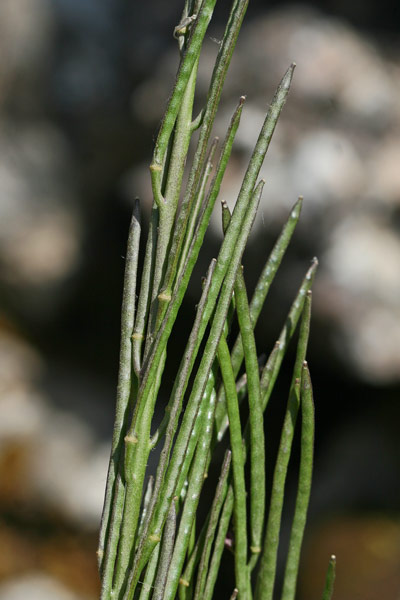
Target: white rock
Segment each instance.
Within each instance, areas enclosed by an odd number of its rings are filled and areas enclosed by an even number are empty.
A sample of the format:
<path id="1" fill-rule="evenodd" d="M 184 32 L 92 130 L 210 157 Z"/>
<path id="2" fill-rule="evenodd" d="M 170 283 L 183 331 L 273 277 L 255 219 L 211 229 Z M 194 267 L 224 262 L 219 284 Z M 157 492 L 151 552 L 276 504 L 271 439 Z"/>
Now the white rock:
<path id="1" fill-rule="evenodd" d="M 52 578 L 37 572 L 35 573 L 27 574 L 11 580 L 3 582 L 0 586 L 0 600 L 25 600 L 29 597 L 29 600 L 84 600 L 83 597 L 77 595 Z"/>
<path id="2" fill-rule="evenodd" d="M 25 454 L 24 475 L 27 495 L 32 503 L 55 510 L 68 520 L 78 524 L 82 528 L 96 530 L 99 524 L 104 494 L 110 447 L 109 442 L 102 444 L 96 437 L 96 429 L 91 425 L 103 426 L 97 407 L 100 396 L 93 382 L 70 372 L 66 393 L 69 398 L 68 409 L 58 406 L 51 394 L 42 387 L 40 377 L 44 375 L 45 365 L 40 356 L 27 344 L 13 336 L 0 331 L 0 452 L 10 444 L 18 443 L 27 450 Z M 90 422 L 79 416 L 79 405 L 83 401 L 88 411 L 93 410 L 93 417 Z M 56 385 L 64 385 L 61 374 Z M 61 393 L 55 389 L 51 393 Z"/>
<path id="3" fill-rule="evenodd" d="M 344 222 L 334 233 L 327 251 L 321 261 L 325 266 L 324 278 L 328 278 L 333 289 L 326 291 L 324 304 L 330 304 L 330 316 L 335 320 L 337 337 L 341 340 L 341 354 L 346 363 L 351 363 L 354 369 L 363 379 L 374 382 L 398 381 L 400 372 L 400 280 L 398 275 L 400 262 L 400 240 L 393 230 L 365 216 L 358 216 Z M 317 289 L 325 284 L 322 280 Z M 329 300 L 336 296 L 336 300 Z"/>
<path id="4" fill-rule="evenodd" d="M 321 262 L 323 263 L 334 283 L 353 295 L 384 303 L 389 307 L 398 307 L 400 295 L 400 280 L 399 276 L 400 254 L 400 240 L 396 232 L 366 216 L 358 214 L 355 218 L 348 219 L 338 226 L 332 235 L 331 242 Z"/>

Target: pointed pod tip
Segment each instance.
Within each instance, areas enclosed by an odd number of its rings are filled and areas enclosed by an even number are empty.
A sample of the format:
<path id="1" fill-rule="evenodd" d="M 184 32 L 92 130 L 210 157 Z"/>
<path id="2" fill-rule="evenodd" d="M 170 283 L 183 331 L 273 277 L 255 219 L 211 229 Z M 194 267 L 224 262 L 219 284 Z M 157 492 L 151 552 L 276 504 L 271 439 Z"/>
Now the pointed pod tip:
<path id="1" fill-rule="evenodd" d="M 256 194 L 257 196 L 261 196 L 265 184 L 265 180 L 264 179 L 260 179 L 255 187 L 253 191 L 253 194 Z"/>
<path id="2" fill-rule="evenodd" d="M 281 82 L 280 87 L 286 90 L 288 90 L 291 84 L 291 83 L 296 65 L 296 63 L 292 62 L 285 73 L 283 77 Z"/>
<path id="3" fill-rule="evenodd" d="M 294 205 L 292 209 L 291 215 L 291 218 L 296 219 L 299 217 L 300 212 L 302 208 L 303 202 L 303 196 L 300 195 Z"/>
<path id="4" fill-rule="evenodd" d="M 134 199 L 133 204 L 133 215 L 136 220 L 138 220 L 140 217 L 140 200 L 138 196 L 137 195 Z"/>
<path id="5" fill-rule="evenodd" d="M 330 559 L 332 562 L 336 562 L 336 555 L 334 554 L 332 554 L 330 558 Z"/>
<path id="6" fill-rule="evenodd" d="M 239 100 L 239 104 L 241 105 L 245 102 L 246 98 L 246 95 L 241 95 L 243 96 L 240 96 Z"/>
<path id="7" fill-rule="evenodd" d="M 312 262 L 313 265 L 317 266 L 319 263 L 318 259 L 317 257 L 313 257 Z"/>

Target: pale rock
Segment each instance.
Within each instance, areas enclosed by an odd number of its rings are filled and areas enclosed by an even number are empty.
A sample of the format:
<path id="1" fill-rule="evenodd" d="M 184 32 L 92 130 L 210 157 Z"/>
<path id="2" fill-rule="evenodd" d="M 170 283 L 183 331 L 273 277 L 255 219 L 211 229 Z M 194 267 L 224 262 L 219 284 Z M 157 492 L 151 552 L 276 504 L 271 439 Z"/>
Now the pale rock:
<path id="1" fill-rule="evenodd" d="M 394 382 L 398 380 L 400 371 L 400 280 L 398 275 L 400 262 L 400 240 L 392 229 L 365 216 L 357 215 L 357 217 L 346 221 L 335 230 L 329 245 L 321 261 L 326 270 L 320 283 L 317 282 L 317 292 L 323 287 L 328 286 L 322 304 L 316 302 L 316 310 L 324 312 L 326 305 L 330 305 L 329 314 L 336 324 L 336 336 L 341 339 L 340 346 L 343 361 L 350 365 L 366 380 L 372 382 Z M 337 297 L 336 301 L 329 300 L 329 296 Z"/>
<path id="2" fill-rule="evenodd" d="M 30 600 L 90 600 L 68 590 L 65 586 L 55 579 L 39 572 L 31 572 L 13 579 L 4 581 L 0 585 L 0 600 L 26 600 L 27 597 Z"/>
<path id="3" fill-rule="evenodd" d="M 82 231 L 82 213 L 77 201 L 71 158 L 68 145 L 62 134 L 48 122 L 42 121 L 15 128 L 11 122 L 3 124 L 0 130 L 0 205 L 0 281 L 14 290 L 15 304 L 26 314 L 47 318 L 63 299 L 62 290 L 66 280 L 78 269 L 81 261 Z"/>
<path id="4" fill-rule="evenodd" d="M 96 434 L 102 416 L 111 423 L 108 410 L 98 411 L 98 402 L 101 397 L 93 383 L 85 381 L 82 376 L 76 376 L 69 372 L 67 392 L 70 396 L 67 407 L 61 407 L 43 386 L 47 366 L 37 352 L 24 341 L 1 330 L 0 341 L 0 452 L 6 452 L 8 446 L 18 443 L 21 449 L 25 449 L 24 484 L 28 496 L 33 506 L 50 508 L 81 527 L 90 530 L 96 530 L 99 524 L 103 500 L 110 448 L 109 442 L 100 442 Z M 82 405 L 93 414 L 89 422 L 78 410 Z M 63 386 L 63 381 L 60 376 L 58 385 Z"/>
<path id="5" fill-rule="evenodd" d="M 15 104 L 24 109 L 31 109 L 37 107 L 44 90 L 42 83 L 52 58 L 52 48 L 54 41 L 55 25 L 55 17 L 51 0 L 37 0 L 33 3 L 29 0 L 1 0 L 0 5 L 0 107 L 10 95 Z"/>

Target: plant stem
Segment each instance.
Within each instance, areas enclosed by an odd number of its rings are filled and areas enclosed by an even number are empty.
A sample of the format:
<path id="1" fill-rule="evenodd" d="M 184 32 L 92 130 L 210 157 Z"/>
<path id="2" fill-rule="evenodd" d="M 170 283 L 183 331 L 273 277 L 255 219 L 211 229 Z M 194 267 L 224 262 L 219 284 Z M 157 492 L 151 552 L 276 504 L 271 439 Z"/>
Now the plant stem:
<path id="1" fill-rule="evenodd" d="M 207 458 L 212 437 L 212 433 L 216 395 L 212 393 L 209 399 L 209 404 L 207 412 L 205 416 L 202 434 L 197 447 L 193 465 L 191 471 L 188 489 L 183 509 L 176 542 L 167 578 L 163 600 L 172 600 L 175 596 L 189 540 L 194 521 L 206 470 Z"/>
<path id="2" fill-rule="evenodd" d="M 156 503 L 159 498 L 161 488 L 165 475 L 171 448 L 181 408 L 182 399 L 188 376 L 186 371 L 189 367 L 191 354 L 193 353 L 202 315 L 211 284 L 211 278 L 215 268 L 215 261 L 212 261 L 210 265 L 200 301 L 197 311 L 196 317 L 176 382 L 175 394 L 171 395 L 174 399 L 169 410 L 169 418 L 164 445 L 159 461 L 152 498 L 148 510 L 148 514 L 138 546 L 137 557 L 142 553 L 144 544 L 148 534 L 151 519 L 154 513 Z"/>
<path id="3" fill-rule="evenodd" d="M 159 207 L 162 202 L 161 189 L 162 173 L 169 140 L 176 120 L 189 79 L 193 71 L 194 66 L 200 54 L 202 42 L 210 21 L 215 6 L 216 0 L 203 0 L 203 1 L 195 22 L 192 28 L 186 51 L 181 62 L 177 75 L 173 92 L 163 119 L 156 143 L 151 168 L 152 184 L 154 200 Z"/>
<path id="4" fill-rule="evenodd" d="M 222 555 L 225 545 L 226 538 L 232 513 L 233 509 L 234 501 L 233 487 L 229 486 L 228 492 L 224 504 L 219 524 L 209 568 L 204 592 L 202 600 L 211 600 L 213 595 L 215 584 L 217 578 Z"/>
<path id="5" fill-rule="evenodd" d="M 235 293 L 237 312 L 246 367 L 249 409 L 251 476 L 250 509 L 251 553 L 256 554 L 261 553 L 261 541 L 263 528 L 265 508 L 265 446 L 263 413 L 261 399 L 261 392 L 257 351 L 245 284 L 242 271 L 239 269 L 235 286 Z"/>
<path id="6" fill-rule="evenodd" d="M 169 262 L 163 288 L 168 293 L 173 287 L 179 263 L 182 262 L 181 249 L 187 230 L 187 224 L 198 185 L 209 139 L 219 103 L 225 78 L 243 19 L 248 5 L 248 0 L 234 0 L 228 22 L 212 74 L 210 86 L 208 92 L 197 145 L 191 169 L 189 175 L 187 187 L 174 231 L 172 242 Z"/>
<path id="7" fill-rule="evenodd" d="M 104 505 L 101 524 L 98 549 L 97 554 L 101 573 L 104 567 L 104 551 L 109 533 L 111 508 L 115 490 L 115 484 L 123 442 L 123 432 L 127 417 L 127 412 L 131 391 L 131 337 L 133 329 L 135 310 L 135 298 L 139 248 L 140 234 L 139 200 L 135 201 L 128 237 L 123 295 L 121 315 L 121 341 L 118 380 L 115 419 L 110 459 L 108 472 Z"/>
<path id="8" fill-rule="evenodd" d="M 311 265 L 304 278 L 286 319 L 284 326 L 281 331 L 279 338 L 269 358 L 261 376 L 261 383 L 263 402 L 263 411 L 266 408 L 282 363 L 285 354 L 289 343 L 296 329 L 299 318 L 302 313 L 306 296 L 312 286 L 318 264 L 318 260 L 314 258 Z"/>
<path id="9" fill-rule="evenodd" d="M 228 487 L 227 482 L 231 460 L 231 451 L 226 451 L 219 480 L 210 513 L 202 552 L 199 566 L 195 591 L 194 600 L 201 600 L 207 576 L 209 559 L 212 543 L 213 543 L 220 514 L 226 495 Z"/>
<path id="10" fill-rule="evenodd" d="M 174 549 L 176 522 L 176 517 L 175 502 L 172 502 L 167 518 L 162 541 L 159 562 L 152 600 L 163 600 L 165 587 Z"/>
<path id="11" fill-rule="evenodd" d="M 155 547 L 152 555 L 147 567 L 145 577 L 142 583 L 142 588 L 140 593 L 139 600 L 148 600 L 153 589 L 153 583 L 158 563 L 159 556 L 160 550 L 160 545 Z"/>
<path id="12" fill-rule="evenodd" d="M 247 565 L 247 520 L 245 479 L 244 466 L 245 462 L 243 448 L 239 408 L 235 381 L 230 358 L 230 353 L 225 338 L 221 337 L 218 348 L 218 358 L 226 394 L 232 457 L 233 485 L 234 489 L 234 515 L 235 537 L 235 577 L 241 600 L 248 600 L 250 596 L 250 584 L 249 571 Z"/>
<path id="13" fill-rule="evenodd" d="M 114 589 L 117 594 L 123 592 L 126 580 L 128 566 L 131 561 L 139 518 L 143 486 L 150 446 L 150 431 L 154 408 L 160 384 L 166 356 L 165 351 L 160 360 L 149 400 L 145 405 L 139 406 L 137 422 L 139 426 L 135 429 L 130 429 L 125 437 L 124 476 L 126 483 L 125 501 L 115 573 L 115 582 Z"/>
<path id="14" fill-rule="evenodd" d="M 311 488 L 313 460 L 314 430 L 314 410 L 311 380 L 307 364 L 305 361 L 303 364 L 301 382 L 301 403 L 302 419 L 301 442 L 301 452 L 298 487 L 295 509 L 289 544 L 289 549 L 287 557 L 281 600 L 294 600 L 295 596 L 298 571 L 301 547 L 303 539 Z"/>
<path id="15" fill-rule="evenodd" d="M 187 472 L 189 465 L 184 461 L 188 442 L 209 375 L 215 356 L 218 343 L 224 326 L 237 271 L 245 244 L 251 229 L 260 199 L 264 182 L 260 182 L 253 194 L 241 227 L 239 237 L 229 257 L 228 271 L 223 285 L 208 339 L 206 344 L 188 403 L 175 444 L 174 454 L 171 460 L 164 483 L 159 504 L 156 508 L 150 535 L 146 543 L 141 559 L 133 570 L 130 579 L 130 593 L 132 594 L 140 573 L 147 562 L 154 546 L 154 539 L 158 538 L 162 529 L 168 507 L 176 488 L 177 481 L 182 472 Z M 219 256 L 210 287 L 208 302 L 213 291 L 213 282 L 218 266 Z M 230 228 L 234 222 L 236 215 L 233 215 Z M 240 218 L 241 214 L 237 212 L 236 219 Z M 229 238 L 227 233 L 225 240 Z"/>
<path id="16" fill-rule="evenodd" d="M 156 250 L 156 243 L 157 239 L 156 235 L 159 217 L 159 209 L 155 204 L 152 209 L 143 268 L 136 318 L 132 338 L 133 366 L 134 371 L 138 379 L 140 380 L 142 363 L 142 348 L 150 303 L 151 287 L 151 283 L 154 270 L 154 262 Z"/>
<path id="17" fill-rule="evenodd" d="M 308 296 L 303 311 L 296 357 L 292 381 L 280 442 L 273 479 L 269 512 L 267 525 L 260 566 L 256 586 L 256 600 L 272 600 L 276 573 L 276 567 L 282 511 L 284 499 L 284 491 L 288 466 L 300 400 L 300 385 L 302 366 L 305 359 L 309 333 L 311 301 Z"/>
<path id="18" fill-rule="evenodd" d="M 325 585 L 322 597 L 322 600 L 331 600 L 333 594 L 334 584 L 336 573 L 336 556 L 332 555 L 330 559 L 327 571 Z"/>
<path id="19" fill-rule="evenodd" d="M 156 325 L 156 318 L 158 302 L 159 289 L 165 267 L 165 261 L 177 208 L 182 182 L 186 158 L 192 133 L 191 126 L 193 105 L 198 63 L 198 58 L 195 62 L 183 95 L 176 123 L 171 155 L 168 166 L 165 194 L 159 205 L 159 222 L 154 272 L 152 280 L 152 292 L 150 310 L 150 324 L 148 328 L 148 335 L 147 348 L 149 348 Z"/>
<path id="20" fill-rule="evenodd" d="M 265 450 L 264 427 L 258 359 L 251 315 L 243 273 L 243 266 L 238 271 L 235 284 L 234 295 L 239 324 L 241 345 L 245 360 L 249 409 L 250 440 L 251 476 L 250 511 L 251 553 L 258 555 L 261 551 L 261 542 L 265 509 Z M 222 203 L 224 233 L 230 223 L 230 212 L 226 203 Z M 236 376 L 230 359 L 233 381 Z M 225 384 L 225 397 L 228 395 Z M 228 420 L 230 423 L 229 411 L 228 407 Z"/>

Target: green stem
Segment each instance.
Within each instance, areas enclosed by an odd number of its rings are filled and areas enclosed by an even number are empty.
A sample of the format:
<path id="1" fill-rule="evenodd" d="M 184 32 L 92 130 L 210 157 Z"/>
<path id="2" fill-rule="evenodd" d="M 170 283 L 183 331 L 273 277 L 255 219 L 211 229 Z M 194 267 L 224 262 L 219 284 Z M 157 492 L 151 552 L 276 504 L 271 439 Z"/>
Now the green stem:
<path id="1" fill-rule="evenodd" d="M 221 247 L 210 293 L 210 306 L 207 312 L 210 316 L 212 309 L 212 305 L 216 298 L 233 253 L 237 251 L 238 238 L 241 231 L 243 219 L 247 208 L 248 199 L 254 190 L 254 186 L 266 154 L 278 119 L 288 94 L 295 66 L 293 63 L 287 71 L 281 81 L 268 111 L 243 181 L 228 230 Z M 187 266 L 177 284 L 177 291 L 179 295 L 179 300 L 172 302 L 169 306 L 159 334 L 163 341 L 156 339 L 154 349 L 148 360 L 148 367 L 143 377 L 140 392 L 141 401 L 145 401 L 151 380 L 151 374 L 155 369 L 159 356 L 166 344 L 182 298 L 188 284 L 183 285 L 182 279 L 191 274 L 199 248 L 198 243 L 203 241 L 204 234 L 203 230 L 204 220 L 202 218 L 198 228 L 201 235 L 195 237 L 192 244 L 194 251 L 188 255 Z M 232 134 L 234 135 L 240 118 L 241 106 L 239 105 L 228 133 L 228 156 L 233 141 Z M 212 185 L 211 198 L 214 194 L 214 188 L 219 189 L 220 179 L 218 185 Z M 243 252 L 244 245 L 240 251 Z"/>
<path id="2" fill-rule="evenodd" d="M 252 325 L 254 330 L 266 299 L 271 285 L 274 279 L 298 222 L 302 205 L 302 200 L 301 196 L 293 208 L 287 221 L 282 229 L 281 233 L 272 250 L 262 270 L 255 288 L 250 304 L 250 312 Z M 238 374 L 243 361 L 244 355 L 242 342 L 240 333 L 231 351 L 231 357 L 233 369 L 235 376 Z M 218 395 L 218 400 L 216 413 L 217 431 L 220 431 L 220 425 L 226 413 L 225 399 L 223 386 L 222 385 Z"/>
<path id="3" fill-rule="evenodd" d="M 204 199 L 206 187 L 213 166 L 212 162 L 219 139 L 216 137 L 212 142 L 203 173 L 201 180 L 199 183 L 199 189 L 194 200 L 192 208 L 189 216 L 185 240 L 182 250 L 180 260 L 180 269 L 178 269 L 178 277 L 185 264 L 194 234 L 197 219 Z"/>
<path id="4" fill-rule="evenodd" d="M 304 278 L 286 319 L 285 324 L 263 371 L 261 377 L 261 382 L 263 405 L 263 411 L 266 408 L 282 363 L 285 354 L 289 343 L 296 329 L 299 318 L 303 311 L 306 296 L 310 290 L 313 282 L 318 264 L 318 260 L 314 258 L 311 265 Z"/>
<path id="5" fill-rule="evenodd" d="M 145 330 L 150 304 L 150 293 L 151 284 L 154 268 L 154 262 L 156 249 L 157 231 L 159 216 L 159 210 L 157 206 L 153 206 L 151 216 L 147 241 L 139 296 L 137 309 L 137 313 L 132 338 L 133 366 L 135 373 L 139 381 L 141 375 L 142 357 L 142 347 L 145 335 Z"/>
<path id="6" fill-rule="evenodd" d="M 229 486 L 228 492 L 224 504 L 219 524 L 209 568 L 204 592 L 202 600 L 211 600 L 213 596 L 213 592 L 219 571 L 219 568 L 224 548 L 234 504 L 234 495 L 232 486 Z"/>
<path id="7" fill-rule="evenodd" d="M 195 591 L 194 600 L 201 600 L 203 593 L 208 571 L 208 566 L 212 543 L 213 543 L 220 514 L 227 492 L 228 487 L 227 482 L 231 460 L 231 451 L 226 451 L 219 480 L 210 513 L 202 552 L 199 566 Z"/>
<path id="8" fill-rule="evenodd" d="M 140 387 L 138 403 L 146 402 L 160 357 L 165 348 L 171 333 L 173 325 L 187 288 L 190 277 L 197 259 L 212 212 L 216 197 L 217 197 L 239 123 L 243 104 L 242 98 L 232 118 L 216 174 L 197 228 L 186 263 L 185 268 L 178 281 L 171 301 L 166 312 L 164 319 L 153 345 L 153 349 L 146 361 Z M 219 274 L 219 279 L 215 286 L 221 285 L 224 272 Z M 229 257 L 225 258 L 225 269 Z M 219 288 L 213 295 L 217 295 Z"/>
<path id="9" fill-rule="evenodd" d="M 167 518 L 162 540 L 157 575 L 154 586 L 154 590 L 152 600 L 163 600 L 165 587 L 167 580 L 170 566 L 173 555 L 175 538 L 176 524 L 176 517 L 175 502 L 172 502 Z"/>
<path id="10" fill-rule="evenodd" d="M 124 509 L 117 560 L 115 571 L 115 582 L 114 589 L 117 594 L 123 593 L 127 576 L 128 567 L 131 562 L 139 518 L 143 485 L 150 448 L 150 433 L 152 418 L 166 358 L 165 351 L 159 363 L 149 400 L 145 405 L 140 406 L 137 415 L 136 428 L 131 428 L 125 438 L 124 474 L 126 483 L 126 489 Z"/>
<path id="11" fill-rule="evenodd" d="M 259 369 L 255 339 L 243 273 L 239 270 L 235 286 L 235 294 L 237 311 L 246 367 L 249 408 L 250 440 L 251 482 L 250 507 L 251 552 L 258 555 L 261 551 L 261 542 L 265 509 L 265 451 L 264 428 Z"/>
<path id="12" fill-rule="evenodd" d="M 272 600 L 275 581 L 277 557 L 285 486 L 288 464 L 291 452 L 295 426 L 300 402 L 300 383 L 303 363 L 305 359 L 309 333 L 311 301 L 308 296 L 303 312 L 292 381 L 289 396 L 274 473 L 268 519 L 260 566 L 256 586 L 256 600 Z"/>
<path id="13" fill-rule="evenodd" d="M 326 577 L 325 585 L 322 597 L 322 600 L 331 600 L 333 594 L 334 584 L 336 573 L 336 556 L 332 554 L 328 567 Z"/>
<path id="14" fill-rule="evenodd" d="M 157 545 L 154 550 L 147 567 L 145 576 L 143 581 L 141 590 L 139 600 L 149 600 L 151 594 L 154 588 L 153 584 L 158 563 L 160 550 L 160 545 Z"/>
<path id="15" fill-rule="evenodd" d="M 137 558 L 142 554 L 145 541 L 148 535 L 151 518 L 153 516 L 156 504 L 160 496 L 161 487 L 164 480 L 169 458 L 170 452 L 175 434 L 181 408 L 182 400 L 187 381 L 191 355 L 194 350 L 200 324 L 201 318 L 208 295 L 211 283 L 211 279 L 215 266 L 215 261 L 212 261 L 210 265 L 197 311 L 195 320 L 178 374 L 172 395 L 173 401 L 170 405 L 169 418 L 163 449 L 161 453 L 158 465 L 152 498 L 148 510 L 148 514 L 139 543 L 137 553 Z"/>
<path id="16" fill-rule="evenodd" d="M 126 424 L 128 406 L 131 393 L 131 338 L 134 321 L 136 284 L 139 248 L 140 230 L 139 200 L 136 200 L 133 211 L 128 237 L 123 295 L 121 315 L 121 338 L 115 419 L 110 460 L 108 472 L 104 505 L 101 524 L 98 549 L 97 553 L 100 571 L 104 570 L 104 551 L 109 532 L 111 508 L 113 501 L 116 479 L 123 441 L 123 431 Z"/>
<path id="17" fill-rule="evenodd" d="M 169 261 L 164 284 L 165 289 L 172 289 L 176 276 L 177 270 L 181 255 L 181 249 L 186 233 L 188 220 L 199 182 L 209 139 L 222 92 L 223 85 L 240 29 L 248 4 L 248 0 L 234 0 L 229 19 L 215 64 L 207 97 L 197 146 L 189 175 L 187 187 L 174 231 Z"/>
<path id="18" fill-rule="evenodd" d="M 147 562 L 154 546 L 154 542 L 160 535 L 168 507 L 176 488 L 177 481 L 182 472 L 188 472 L 188 466 L 185 462 L 185 455 L 189 438 L 196 418 L 197 412 L 215 356 L 220 337 L 222 333 L 232 294 L 237 271 L 245 245 L 253 223 L 260 199 L 264 182 L 260 182 L 253 194 L 247 211 L 242 222 L 239 235 L 229 257 L 228 271 L 224 282 L 210 332 L 194 382 L 192 390 L 175 445 L 174 453 L 169 466 L 161 495 L 160 502 L 156 509 L 150 535 L 143 550 L 142 555 L 134 566 L 129 579 L 130 585 L 130 594 L 132 594 L 141 571 Z M 212 292 L 212 285 L 218 265 L 220 252 L 210 289 L 208 301 Z M 236 221 L 234 213 L 230 226 Z M 240 211 L 236 215 L 236 220 L 241 217 Z M 225 241 L 230 236 L 228 231 Z"/>
<path id="19" fill-rule="evenodd" d="M 215 375 L 212 369 L 210 373 L 209 377 L 197 414 L 186 450 L 185 461 L 190 464 L 201 433 L 205 416 L 209 403 L 209 399 L 212 393 L 215 393 L 214 389 L 215 381 Z M 175 493 L 180 496 L 186 480 L 184 470 L 178 480 Z"/>
<path id="20" fill-rule="evenodd" d="M 192 577 L 194 570 L 199 562 L 201 557 L 205 541 L 205 539 L 208 527 L 208 522 L 207 519 L 202 528 L 199 536 L 187 562 L 185 569 L 179 581 L 180 586 L 179 589 L 179 600 L 187 600 L 187 593 L 189 589 L 192 585 Z"/>
<path id="21" fill-rule="evenodd" d="M 144 497 L 142 510 L 141 512 L 139 525 L 138 530 L 138 537 L 140 537 L 142 533 L 146 520 L 146 516 L 147 516 L 153 494 L 154 484 L 154 476 L 150 475 L 146 489 Z"/>
<path id="22" fill-rule="evenodd" d="M 284 579 L 282 594 L 282 600 L 294 600 L 295 596 L 301 548 L 304 532 L 310 496 L 312 478 L 313 458 L 314 432 L 314 410 L 311 380 L 306 361 L 304 362 L 302 370 L 301 387 L 301 403 L 302 419 L 301 442 L 301 452 L 298 487 L 295 509 L 289 544 L 289 549 L 287 557 Z"/>
<path id="23" fill-rule="evenodd" d="M 166 186 L 164 198 L 159 204 L 160 217 L 159 222 L 154 272 L 152 280 L 152 291 L 150 313 L 150 325 L 148 329 L 148 342 L 147 347 L 149 347 L 156 325 L 157 304 L 163 300 L 158 298 L 160 285 L 163 275 L 166 257 L 179 199 L 187 154 L 192 133 L 191 126 L 192 114 L 198 64 L 198 59 L 194 65 L 185 89 L 177 119 L 166 181 Z"/>
<path id="24" fill-rule="evenodd" d="M 202 4 L 196 20 L 192 27 L 191 32 L 186 51 L 181 62 L 177 75 L 173 92 L 163 119 L 156 143 L 151 167 L 153 194 L 155 201 L 159 207 L 162 202 L 161 191 L 162 171 L 169 141 L 178 113 L 180 109 L 183 97 L 185 91 L 194 66 L 200 54 L 202 42 L 210 21 L 216 1 L 217 0 L 204 0 Z"/>
<path id="25" fill-rule="evenodd" d="M 112 594 L 112 588 L 117 550 L 119 541 L 121 524 L 123 515 L 125 492 L 125 486 L 119 473 L 116 479 L 112 511 L 111 512 L 111 519 L 106 548 L 101 581 L 101 589 L 100 600 L 109 600 Z"/>
<path id="26" fill-rule="evenodd" d="M 203 486 L 207 463 L 207 458 L 212 437 L 215 403 L 216 397 L 214 392 L 210 396 L 208 409 L 205 416 L 202 434 L 197 447 L 194 462 L 191 468 L 191 474 L 187 493 L 181 518 L 175 546 L 167 578 L 163 600 L 173 600 L 177 590 L 191 532 L 195 518 L 201 490 Z"/>
<path id="27" fill-rule="evenodd" d="M 242 268 L 238 272 L 234 290 L 234 294 L 239 325 L 242 350 L 245 360 L 249 406 L 250 442 L 251 477 L 250 515 L 251 544 L 250 549 L 253 554 L 258 555 L 261 551 L 261 542 L 265 509 L 265 447 L 263 413 L 261 399 L 261 391 L 258 360 L 252 320 Z M 226 203 L 222 203 L 224 232 L 226 231 L 230 221 L 230 212 Z M 237 378 L 232 365 L 233 379 Z"/>
<path id="28" fill-rule="evenodd" d="M 227 402 L 227 408 L 229 420 L 229 427 L 232 456 L 232 463 L 234 494 L 234 515 L 235 537 L 235 572 L 236 584 L 239 590 L 241 600 L 249 600 L 250 596 L 250 579 L 247 564 L 247 519 L 244 463 L 245 465 L 238 399 L 236 391 L 236 385 L 231 363 L 229 348 L 223 336 L 218 345 L 218 356 Z"/>

